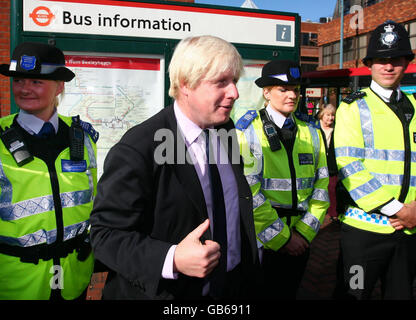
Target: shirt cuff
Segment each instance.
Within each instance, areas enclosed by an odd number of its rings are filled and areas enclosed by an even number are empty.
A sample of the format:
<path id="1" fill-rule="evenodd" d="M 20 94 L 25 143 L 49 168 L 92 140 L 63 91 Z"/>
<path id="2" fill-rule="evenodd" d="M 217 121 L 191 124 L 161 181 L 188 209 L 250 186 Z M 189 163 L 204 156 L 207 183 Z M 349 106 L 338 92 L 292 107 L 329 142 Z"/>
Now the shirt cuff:
<path id="1" fill-rule="evenodd" d="M 380 212 L 385 215 L 388 216 L 392 216 L 402 209 L 404 205 L 400 202 L 398 200 L 394 199 L 380 209 Z"/>
<path id="2" fill-rule="evenodd" d="M 173 263 L 174 255 L 177 245 L 172 245 L 168 251 L 167 255 L 166 255 L 162 271 L 162 278 L 167 279 L 177 279 L 178 277 L 178 273 L 173 271 Z"/>

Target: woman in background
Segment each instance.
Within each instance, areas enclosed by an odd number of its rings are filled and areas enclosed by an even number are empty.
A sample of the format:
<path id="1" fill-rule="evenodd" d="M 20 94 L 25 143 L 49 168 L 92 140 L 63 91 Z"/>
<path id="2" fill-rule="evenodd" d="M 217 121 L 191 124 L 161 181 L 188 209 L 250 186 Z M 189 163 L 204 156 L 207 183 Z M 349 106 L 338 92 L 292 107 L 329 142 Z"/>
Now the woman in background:
<path id="1" fill-rule="evenodd" d="M 332 221 L 337 221 L 336 200 L 335 188 L 337 181 L 337 168 L 334 149 L 334 145 L 333 134 L 335 119 L 336 108 L 331 104 L 322 104 L 319 111 L 318 116 L 319 122 L 320 120 L 321 133 L 325 141 L 325 147 L 327 159 L 327 163 L 330 179 L 329 177 L 329 182 L 328 189 L 330 200 L 330 206 L 327 213 L 328 213 Z"/>

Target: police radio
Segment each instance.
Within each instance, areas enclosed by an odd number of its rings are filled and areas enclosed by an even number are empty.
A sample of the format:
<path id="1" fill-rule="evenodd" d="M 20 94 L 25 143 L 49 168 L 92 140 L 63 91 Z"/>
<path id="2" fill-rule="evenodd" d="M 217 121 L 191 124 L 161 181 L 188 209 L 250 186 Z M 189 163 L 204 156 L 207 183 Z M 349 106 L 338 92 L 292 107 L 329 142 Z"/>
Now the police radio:
<path id="1" fill-rule="evenodd" d="M 262 108 L 259 112 L 263 125 L 263 129 L 268 141 L 270 148 L 272 151 L 276 151 L 281 149 L 281 146 L 279 136 L 275 125 L 271 120 L 266 110 Z"/>
<path id="2" fill-rule="evenodd" d="M 80 161 L 84 159 L 84 133 L 82 128 L 80 122 L 79 116 L 73 118 L 73 121 L 70 128 L 70 135 L 69 139 L 70 143 L 70 156 L 71 160 L 76 161 Z"/>
<path id="3" fill-rule="evenodd" d="M 5 146 L 9 151 L 12 155 L 18 166 L 20 167 L 28 163 L 34 159 L 27 147 L 19 131 L 14 127 L 7 128 L 4 131 L 0 126 L 0 137 Z"/>

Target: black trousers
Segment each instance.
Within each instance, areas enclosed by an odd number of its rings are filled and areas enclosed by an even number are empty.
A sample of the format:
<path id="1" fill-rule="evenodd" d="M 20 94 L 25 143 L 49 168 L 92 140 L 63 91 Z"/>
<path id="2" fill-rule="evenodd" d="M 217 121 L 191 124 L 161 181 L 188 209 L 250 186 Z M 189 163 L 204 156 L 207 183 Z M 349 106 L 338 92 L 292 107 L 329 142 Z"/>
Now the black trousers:
<path id="1" fill-rule="evenodd" d="M 341 285 L 345 290 L 345 294 L 344 298 L 364 300 L 369 299 L 378 280 L 380 279 L 382 295 L 383 299 L 400 299 L 405 300 L 413 299 L 413 281 L 415 276 L 416 266 L 416 235 L 408 235 L 401 231 L 396 231 L 391 234 L 383 234 L 365 231 L 342 223 L 341 230 L 340 246 L 342 254 L 341 259 L 343 267 L 343 285 Z"/>
<path id="2" fill-rule="evenodd" d="M 261 290 L 264 295 L 264 299 L 289 300 L 295 300 L 298 289 L 302 280 L 309 256 L 310 251 L 308 247 L 302 255 L 298 256 L 294 256 L 284 253 L 267 249 L 264 250 L 263 255 L 262 267 L 264 280 L 263 290 Z"/>

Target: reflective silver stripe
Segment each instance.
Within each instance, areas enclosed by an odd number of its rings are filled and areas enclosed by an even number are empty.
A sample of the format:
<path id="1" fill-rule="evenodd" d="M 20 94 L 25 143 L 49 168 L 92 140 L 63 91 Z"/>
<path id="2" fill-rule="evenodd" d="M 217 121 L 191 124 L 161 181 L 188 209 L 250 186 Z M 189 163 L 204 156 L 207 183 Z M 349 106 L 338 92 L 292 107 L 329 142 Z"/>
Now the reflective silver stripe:
<path id="1" fill-rule="evenodd" d="M 261 242 L 266 243 L 273 239 L 276 236 L 283 230 L 284 226 L 284 224 L 280 218 L 278 218 L 275 222 L 257 235 Z"/>
<path id="2" fill-rule="evenodd" d="M 357 160 L 350 163 L 344 167 L 339 170 L 339 176 L 341 180 L 365 169 L 362 163 L 362 162 Z"/>
<path id="3" fill-rule="evenodd" d="M 403 179 L 403 175 L 386 174 L 372 173 L 374 172 L 370 173 L 383 185 L 392 185 L 401 186 L 402 184 Z M 414 184 L 415 180 L 416 179 L 411 179 L 411 183 L 413 182 Z M 416 177 L 411 177 L 414 178 Z"/>
<path id="4" fill-rule="evenodd" d="M 8 221 L 17 220 L 28 216 L 50 211 L 54 210 L 53 195 L 50 195 L 31 199 L 18 202 L 14 204 L 8 203 L 0 203 L 0 216 L 4 221 Z"/>
<path id="5" fill-rule="evenodd" d="M 247 143 L 248 142 L 251 153 L 259 160 L 262 156 L 262 150 L 261 145 L 256 134 L 253 124 L 250 124 L 250 125 L 244 132 Z"/>
<path id="6" fill-rule="evenodd" d="M 258 175 L 247 175 L 246 177 L 247 183 L 248 181 L 249 186 L 254 186 L 256 184 L 261 182 L 260 177 L 259 179 Z"/>
<path id="7" fill-rule="evenodd" d="M 262 148 L 259 140 L 256 134 L 253 124 L 249 124 L 251 125 L 245 130 L 244 129 L 244 134 L 247 142 L 249 146 L 250 151 L 257 161 L 257 168 L 254 169 L 254 173 L 259 175 L 262 176 L 263 174 L 263 161 L 264 161 L 263 157 Z"/>
<path id="8" fill-rule="evenodd" d="M 358 99 L 357 102 L 360 114 L 360 119 L 363 136 L 364 141 L 364 145 L 367 149 L 368 148 L 374 149 L 374 137 L 372 123 L 371 114 L 368 106 L 365 100 L 366 99 Z"/>
<path id="9" fill-rule="evenodd" d="M 325 189 L 321 189 L 315 188 L 312 193 L 311 199 L 321 201 L 325 202 L 329 202 L 330 201 L 328 191 Z"/>
<path id="10" fill-rule="evenodd" d="M 369 194 L 376 191 L 377 190 L 383 186 L 381 184 L 375 177 L 367 182 L 356 188 L 350 191 L 350 194 L 354 201 L 356 201 Z"/>
<path id="11" fill-rule="evenodd" d="M 0 185 L 1 189 L 0 196 L 0 203 L 11 203 L 12 199 L 12 185 L 10 181 L 5 174 L 3 169 L 3 165 L 1 159 L 0 160 Z"/>
<path id="12" fill-rule="evenodd" d="M 318 166 L 320 149 L 320 141 L 318 132 L 313 126 L 309 125 L 308 125 L 309 130 L 311 134 L 314 151 L 315 170 L 316 172 Z"/>
<path id="13" fill-rule="evenodd" d="M 265 178 L 262 183 L 262 188 L 265 190 L 286 191 L 291 191 L 291 179 L 289 179 Z M 313 188 L 314 182 L 314 178 L 297 178 L 296 181 L 296 186 L 297 190 L 302 190 L 306 189 Z"/>
<path id="14" fill-rule="evenodd" d="M 365 159 L 363 158 L 375 160 L 394 161 L 404 161 L 404 151 L 400 150 L 386 150 L 378 149 L 376 150 L 367 148 L 347 147 L 339 147 L 335 149 L 335 153 L 336 157 L 350 157 L 360 159 Z M 411 159 L 412 162 L 416 162 L 416 156 L 415 152 L 412 152 Z"/>
<path id="15" fill-rule="evenodd" d="M 387 216 L 375 213 L 369 214 L 362 210 L 357 208 L 349 207 L 346 212 L 345 215 L 347 217 L 362 221 L 369 223 L 380 225 L 391 226 Z"/>
<path id="16" fill-rule="evenodd" d="M 48 231 L 42 229 L 30 234 L 27 234 L 18 238 L 0 236 L 0 243 L 23 247 L 28 247 L 45 243 L 50 244 L 56 242 L 56 237 L 57 231 L 56 229 Z M 64 227 L 64 241 L 71 239 L 78 235 L 82 234 L 89 226 L 89 220 L 88 220 L 72 225 Z"/>
<path id="17" fill-rule="evenodd" d="M 329 171 L 327 166 L 319 168 L 318 168 L 315 175 L 315 179 L 317 180 L 325 178 L 328 178 L 329 176 Z"/>
<path id="18" fill-rule="evenodd" d="M 291 189 L 291 180 L 289 179 L 281 179 L 267 178 L 262 180 L 262 189 L 266 190 L 285 191 L 290 191 Z"/>
<path id="19" fill-rule="evenodd" d="M 97 168 L 97 163 L 94 151 L 94 149 L 89 138 L 88 134 L 84 134 L 84 143 L 87 149 L 90 162 L 88 169 L 86 171 L 87 176 L 88 176 L 90 192 L 90 200 L 93 201 L 94 197 L 94 180 L 92 175 L 91 168 Z"/>
<path id="20" fill-rule="evenodd" d="M 25 217 L 42 213 L 54 210 L 54 204 L 52 195 L 45 196 L 26 200 L 13 204 L 7 203 L 0 203 L 0 216 L 2 220 L 7 221 L 17 220 Z M 91 202 L 93 199 L 93 191 L 90 189 L 80 191 L 61 193 L 60 195 L 62 208 L 68 208 L 73 207 Z"/>
<path id="21" fill-rule="evenodd" d="M 306 212 L 304 216 L 301 219 L 301 221 L 307 225 L 315 231 L 315 233 L 318 233 L 321 223 L 320 225 L 319 219 L 318 219 L 313 215 L 309 212 Z"/>
<path id="22" fill-rule="evenodd" d="M 90 161 L 90 168 L 97 168 L 97 163 L 94 151 L 94 149 L 89 138 L 88 134 L 84 134 L 84 143 L 86 147 L 88 152 L 88 156 Z"/>
<path id="23" fill-rule="evenodd" d="M 264 195 L 260 193 L 259 193 L 253 197 L 253 209 L 255 209 L 259 207 L 263 204 L 265 203 L 266 199 Z"/>

